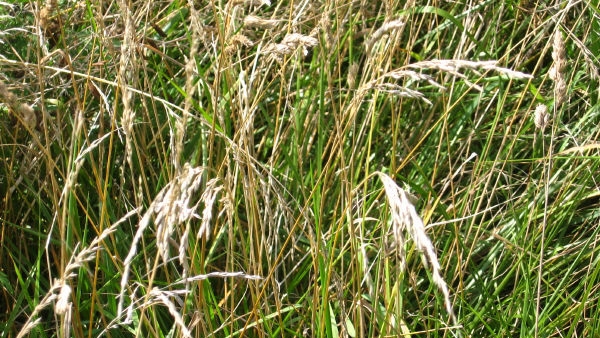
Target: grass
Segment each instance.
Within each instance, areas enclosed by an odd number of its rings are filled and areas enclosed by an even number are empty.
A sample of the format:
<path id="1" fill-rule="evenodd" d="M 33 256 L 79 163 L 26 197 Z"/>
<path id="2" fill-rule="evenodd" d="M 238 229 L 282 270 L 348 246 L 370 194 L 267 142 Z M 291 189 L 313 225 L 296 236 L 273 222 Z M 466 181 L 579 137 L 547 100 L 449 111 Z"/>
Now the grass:
<path id="1" fill-rule="evenodd" d="M 0 3 L 0 224 L 0 335 L 8 337 L 499 337 L 594 337 L 600 332 L 598 307 L 600 222 L 598 64 L 599 3 L 593 0 L 548 5 L 531 1 L 465 3 L 429 1 L 345 2 L 194 1 L 51 1 Z"/>

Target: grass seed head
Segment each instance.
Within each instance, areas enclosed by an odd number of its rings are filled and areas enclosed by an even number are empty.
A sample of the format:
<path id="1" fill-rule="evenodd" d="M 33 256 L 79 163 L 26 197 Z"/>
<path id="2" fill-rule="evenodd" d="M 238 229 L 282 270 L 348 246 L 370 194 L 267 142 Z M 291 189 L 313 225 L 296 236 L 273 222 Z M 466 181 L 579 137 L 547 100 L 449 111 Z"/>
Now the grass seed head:
<path id="1" fill-rule="evenodd" d="M 565 77 L 566 59 L 566 55 L 564 42 L 561 31 L 557 29 L 554 35 L 552 57 L 554 62 L 553 65 L 549 71 L 549 77 L 554 81 L 554 85 L 555 107 L 558 108 L 564 103 L 567 97 L 567 86 Z"/>
<path id="2" fill-rule="evenodd" d="M 296 33 L 292 33 L 285 36 L 281 42 L 277 44 L 269 44 L 265 49 L 265 53 L 271 55 L 277 59 L 279 59 L 284 56 L 292 54 L 297 48 L 302 47 L 303 49 L 303 54 L 306 56 L 308 53 L 308 49 L 313 47 L 317 45 L 318 41 L 316 38 Z"/>
<path id="3" fill-rule="evenodd" d="M 425 231 L 425 227 L 421 218 L 418 214 L 408 194 L 394 182 L 394 180 L 387 175 L 380 172 L 379 176 L 382 181 L 387 198 L 392 218 L 393 231 L 400 257 L 401 265 L 405 267 L 405 252 L 403 248 L 405 244 L 405 239 L 404 232 L 408 233 L 421 253 L 426 264 L 431 270 L 433 282 L 443 294 L 445 307 L 453 323 L 456 324 L 457 322 L 450 299 L 450 294 L 446 283 L 441 275 L 441 268 L 432 242 Z"/>
<path id="4" fill-rule="evenodd" d="M 404 22 L 403 22 L 399 20 L 395 20 L 384 23 L 379 29 L 378 29 L 374 32 L 367 42 L 366 45 L 368 50 L 370 50 L 375 43 L 383 37 L 383 36 L 391 31 L 396 30 L 404 26 Z"/>
<path id="5" fill-rule="evenodd" d="M 4 102 L 8 107 L 10 111 L 16 115 L 18 120 L 24 125 L 31 130 L 37 125 L 37 118 L 35 112 L 33 108 L 27 104 L 23 103 L 19 103 L 15 95 L 11 92 L 8 89 L 4 82 L 0 81 L 0 102 Z"/>
<path id="6" fill-rule="evenodd" d="M 244 47 L 251 47 L 255 44 L 246 36 L 241 34 L 237 34 L 232 37 L 231 37 L 229 46 L 226 47 L 225 51 L 228 55 L 232 55 L 233 54 L 243 46 Z"/>
<path id="7" fill-rule="evenodd" d="M 540 129 L 543 131 L 548 124 L 549 120 L 549 116 L 547 112 L 547 106 L 543 104 L 539 104 L 536 108 L 534 114 L 534 121 L 536 128 Z"/>
<path id="8" fill-rule="evenodd" d="M 264 19 L 254 15 L 249 15 L 245 17 L 244 21 L 244 25 L 247 29 L 248 28 L 274 29 L 281 21 L 280 20 Z"/>
<path id="9" fill-rule="evenodd" d="M 56 314 L 61 315 L 63 315 L 67 313 L 72 305 L 70 301 L 71 289 L 69 285 L 65 283 L 62 286 L 55 306 L 55 310 Z"/>
<path id="10" fill-rule="evenodd" d="M 351 89 L 355 88 L 356 84 L 356 81 L 359 69 L 359 65 L 357 62 L 353 62 L 350 66 L 348 72 L 347 80 L 348 84 L 348 87 Z"/>

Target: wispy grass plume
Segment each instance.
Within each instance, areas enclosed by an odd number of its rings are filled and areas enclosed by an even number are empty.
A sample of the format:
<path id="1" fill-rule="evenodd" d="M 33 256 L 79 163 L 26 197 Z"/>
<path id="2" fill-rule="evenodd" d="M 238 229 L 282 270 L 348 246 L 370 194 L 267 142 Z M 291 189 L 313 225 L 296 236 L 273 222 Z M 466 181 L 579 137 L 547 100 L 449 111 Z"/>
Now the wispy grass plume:
<path id="1" fill-rule="evenodd" d="M 437 286 L 444 297 L 444 304 L 447 311 L 453 324 L 457 326 L 457 319 L 454 313 L 448 287 L 441 274 L 441 268 L 432 242 L 426 234 L 424 225 L 422 219 L 417 212 L 407 193 L 401 188 L 385 173 L 377 172 L 383 184 L 391 214 L 393 227 L 393 232 L 400 260 L 405 266 L 406 255 L 404 251 L 407 242 L 404 233 L 408 233 L 423 257 L 425 262 L 429 265 L 434 283 Z M 402 270 L 406 269 L 403 265 Z"/>

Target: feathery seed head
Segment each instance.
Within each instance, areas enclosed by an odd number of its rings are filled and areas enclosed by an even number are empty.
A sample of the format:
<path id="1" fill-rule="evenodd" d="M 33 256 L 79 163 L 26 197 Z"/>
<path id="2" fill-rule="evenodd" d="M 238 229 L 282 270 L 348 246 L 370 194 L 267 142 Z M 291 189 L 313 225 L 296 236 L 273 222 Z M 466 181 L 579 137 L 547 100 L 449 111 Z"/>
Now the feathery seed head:
<path id="1" fill-rule="evenodd" d="M 457 322 L 450 299 L 450 294 L 446 283 L 441 275 L 441 268 L 433 244 L 426 233 L 424 224 L 421 218 L 418 214 L 407 192 L 400 188 L 386 173 L 378 172 L 379 176 L 384 186 L 392 219 L 393 232 L 403 268 L 405 264 L 405 255 L 404 251 L 405 239 L 404 232 L 408 233 L 414 242 L 418 250 L 422 255 L 427 266 L 431 269 L 433 281 L 444 296 L 444 302 L 446 310 L 455 324 Z"/>
<path id="2" fill-rule="evenodd" d="M 62 315 L 66 314 L 71 306 L 71 303 L 69 299 L 72 291 L 69 285 L 65 283 L 63 283 L 55 306 L 55 312 L 60 315 Z"/>
<path id="3" fill-rule="evenodd" d="M 247 28 L 253 28 L 272 29 L 276 27 L 280 21 L 281 20 L 264 19 L 254 15 L 249 15 L 245 17 L 244 22 L 244 26 Z"/>
<path id="4" fill-rule="evenodd" d="M 539 104 L 536 108 L 534 114 L 534 121 L 536 128 L 540 129 L 543 131 L 547 125 L 549 121 L 549 116 L 547 112 L 547 106 L 543 104 Z"/>
<path id="5" fill-rule="evenodd" d="M 564 42 L 561 31 L 557 29 L 554 35 L 552 57 L 554 62 L 553 65 L 549 71 L 549 77 L 554 81 L 554 85 L 555 107 L 558 108 L 567 100 L 567 86 L 565 77 L 566 59 L 566 55 Z"/>
<path id="6" fill-rule="evenodd" d="M 381 39 L 384 35 L 391 31 L 396 30 L 404 26 L 404 22 L 400 20 L 394 20 L 385 23 L 378 29 L 375 31 L 366 43 L 367 49 L 370 50 L 375 43 L 376 42 Z"/>
<path id="7" fill-rule="evenodd" d="M 289 55 L 293 52 L 299 47 L 303 47 L 303 54 L 306 56 L 308 53 L 308 48 L 312 48 L 318 44 L 318 40 L 316 38 L 296 33 L 292 33 L 285 36 L 281 42 L 277 44 L 269 44 L 265 49 L 265 53 L 270 54 L 277 59 L 281 58 L 282 56 Z"/>

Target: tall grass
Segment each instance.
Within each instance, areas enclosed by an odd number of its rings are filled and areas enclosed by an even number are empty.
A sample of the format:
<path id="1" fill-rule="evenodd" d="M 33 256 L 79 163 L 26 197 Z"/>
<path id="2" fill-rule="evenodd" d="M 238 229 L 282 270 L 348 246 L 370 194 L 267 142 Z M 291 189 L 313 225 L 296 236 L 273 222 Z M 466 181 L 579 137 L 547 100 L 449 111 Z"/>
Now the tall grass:
<path id="1" fill-rule="evenodd" d="M 598 303 L 600 218 L 598 72 L 598 1 L 546 3 L 542 2 L 338 1 L 70 1 L 0 3 L 0 223 L 0 333 L 8 337 L 354 337 L 596 336 L 600 332 Z"/>

